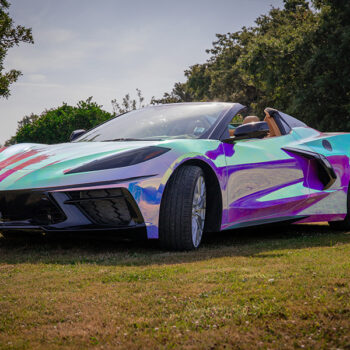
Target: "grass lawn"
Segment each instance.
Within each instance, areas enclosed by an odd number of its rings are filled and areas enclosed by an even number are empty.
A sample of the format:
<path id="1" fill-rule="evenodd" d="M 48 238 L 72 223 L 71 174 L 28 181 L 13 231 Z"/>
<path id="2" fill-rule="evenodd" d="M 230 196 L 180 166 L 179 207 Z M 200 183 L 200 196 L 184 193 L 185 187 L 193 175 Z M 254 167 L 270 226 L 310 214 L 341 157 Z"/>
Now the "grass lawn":
<path id="1" fill-rule="evenodd" d="M 133 348 L 238 349 L 350 349 L 350 233 L 334 232 L 326 225 L 294 225 L 225 232 L 208 236 L 201 249 L 195 252 L 179 253 L 161 251 L 153 243 L 113 242 L 90 240 L 6 240 L 0 237 L 0 349 L 98 349 Z"/>

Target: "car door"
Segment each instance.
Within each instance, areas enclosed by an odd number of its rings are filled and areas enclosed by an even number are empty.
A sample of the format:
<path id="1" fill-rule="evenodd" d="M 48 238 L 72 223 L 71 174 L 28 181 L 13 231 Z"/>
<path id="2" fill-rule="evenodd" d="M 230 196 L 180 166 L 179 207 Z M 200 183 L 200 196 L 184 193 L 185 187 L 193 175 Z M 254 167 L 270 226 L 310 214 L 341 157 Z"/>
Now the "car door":
<path id="1" fill-rule="evenodd" d="M 301 157 L 294 156 L 290 153 L 286 152 L 282 148 L 296 142 L 293 132 L 282 136 L 260 139 L 241 140 L 234 143 L 223 143 L 227 169 L 226 167 L 227 185 L 226 191 L 227 197 L 227 205 L 226 228 L 254 225 L 258 223 L 279 221 L 292 219 L 298 216 L 298 212 L 303 208 L 309 196 L 309 189 L 305 180 L 307 176 L 308 162 Z"/>

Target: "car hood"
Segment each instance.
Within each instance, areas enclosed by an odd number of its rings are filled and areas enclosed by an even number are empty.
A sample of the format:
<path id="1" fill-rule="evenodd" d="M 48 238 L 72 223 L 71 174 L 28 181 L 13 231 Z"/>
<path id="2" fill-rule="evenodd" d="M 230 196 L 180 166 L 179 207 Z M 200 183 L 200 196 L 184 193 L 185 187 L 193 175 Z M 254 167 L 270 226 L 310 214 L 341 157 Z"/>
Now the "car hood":
<path id="1" fill-rule="evenodd" d="M 123 141 L 121 142 L 80 142 L 51 145 L 35 144 L 19 144 L 0 150 L 0 171 L 12 169 L 15 170 L 35 170 L 52 165 L 56 165 L 60 164 L 68 170 L 74 167 L 93 160 L 112 154 L 119 153 L 130 150 L 160 144 L 160 141 Z"/>

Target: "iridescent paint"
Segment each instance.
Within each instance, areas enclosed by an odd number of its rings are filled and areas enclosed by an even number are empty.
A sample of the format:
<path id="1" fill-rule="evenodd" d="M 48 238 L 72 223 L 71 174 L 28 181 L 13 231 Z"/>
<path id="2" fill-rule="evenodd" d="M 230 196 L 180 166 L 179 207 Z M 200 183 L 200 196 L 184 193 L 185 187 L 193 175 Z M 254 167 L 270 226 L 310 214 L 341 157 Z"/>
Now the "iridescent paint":
<path id="1" fill-rule="evenodd" d="M 52 145 L 27 144 L 17 145 L 4 149 L 0 149 L 0 191 L 52 188 L 51 192 L 56 199 L 66 187 L 77 186 L 75 190 L 110 188 L 125 188 L 131 193 L 141 211 L 147 230 L 148 238 L 158 239 L 159 211 L 165 186 L 175 170 L 187 162 L 195 160 L 207 164 L 216 176 L 222 193 L 212 200 L 222 200 L 222 208 L 221 229 L 226 229 L 286 220 L 305 222 L 340 220 L 344 218 L 347 212 L 347 194 L 350 177 L 349 164 L 350 134 L 324 134 L 307 127 L 297 127 L 290 134 L 272 138 L 241 140 L 232 144 L 210 139 L 182 139 L 159 141 L 115 142 L 83 142 Z M 158 146 L 172 149 L 156 158 L 134 165 L 121 168 L 69 174 L 69 170 L 102 157 L 146 146 Z M 325 191 L 319 177 L 317 165 L 314 160 L 282 150 L 287 146 L 324 155 L 332 165 L 338 179 Z"/>

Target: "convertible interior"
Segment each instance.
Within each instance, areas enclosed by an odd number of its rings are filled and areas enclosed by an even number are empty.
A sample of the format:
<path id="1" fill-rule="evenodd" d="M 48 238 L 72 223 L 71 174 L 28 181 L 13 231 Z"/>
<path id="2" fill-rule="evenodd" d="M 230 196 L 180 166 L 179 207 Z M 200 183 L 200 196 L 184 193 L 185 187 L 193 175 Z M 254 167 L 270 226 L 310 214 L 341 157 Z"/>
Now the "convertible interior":
<path id="1" fill-rule="evenodd" d="M 269 128 L 269 133 L 267 137 L 271 138 L 272 137 L 281 136 L 286 134 L 289 133 L 290 129 L 288 125 L 284 123 L 283 122 L 277 111 L 276 111 L 269 108 L 264 110 L 265 116 L 264 120 L 263 121 L 267 123 Z M 260 122 L 260 120 L 257 116 L 253 116 L 249 115 L 251 116 L 246 116 L 243 120 L 241 125 L 258 122 Z M 229 131 L 230 137 L 234 137 L 235 128 L 230 128 Z"/>

